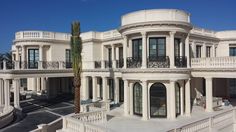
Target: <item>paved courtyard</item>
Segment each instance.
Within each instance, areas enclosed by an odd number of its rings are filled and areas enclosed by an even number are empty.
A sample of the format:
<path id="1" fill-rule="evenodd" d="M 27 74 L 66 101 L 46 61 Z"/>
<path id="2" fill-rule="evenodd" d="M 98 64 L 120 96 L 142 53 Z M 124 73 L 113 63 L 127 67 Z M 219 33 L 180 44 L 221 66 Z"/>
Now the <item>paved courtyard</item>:
<path id="1" fill-rule="evenodd" d="M 193 113 L 192 111 L 191 117 L 183 116 L 185 115 L 177 117 L 177 119 L 173 120 L 156 118 L 148 120 L 149 121 L 143 121 L 141 117 L 139 116 L 131 116 L 125 117 L 123 114 L 123 108 L 121 107 L 111 110 L 108 114 L 108 121 L 106 126 L 105 127 L 111 130 L 118 132 L 165 132 L 169 130 L 178 127 L 176 126 L 181 126 L 187 123 L 193 122 L 216 114 L 220 112 L 222 112 L 225 110 L 233 108 L 231 107 L 225 107 L 216 111 L 211 113 L 205 112 L 203 108 L 198 106 L 194 106 L 193 109 Z"/>
<path id="2" fill-rule="evenodd" d="M 38 100 L 32 99 L 25 101 L 23 101 L 19 104 L 21 105 L 23 114 L 25 114 L 25 118 L 22 118 L 24 119 L 20 121 L 16 121 L 7 127 L 4 128 L 0 130 L 0 132 L 28 132 L 37 128 L 37 125 L 49 123 L 61 117 L 62 116 L 69 114 L 73 112 L 74 108 L 73 102 L 67 97 L 63 96 L 62 96 L 49 101 L 45 100 Z"/>

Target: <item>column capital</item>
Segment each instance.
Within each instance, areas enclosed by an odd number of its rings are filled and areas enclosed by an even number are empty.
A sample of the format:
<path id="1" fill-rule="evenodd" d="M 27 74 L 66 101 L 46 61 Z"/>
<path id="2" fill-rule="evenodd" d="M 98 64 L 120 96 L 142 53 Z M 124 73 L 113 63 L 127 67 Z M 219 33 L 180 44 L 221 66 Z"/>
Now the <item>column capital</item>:
<path id="1" fill-rule="evenodd" d="M 145 79 L 143 79 L 139 81 L 143 82 L 147 82 L 149 80 Z"/>
<path id="2" fill-rule="evenodd" d="M 142 31 L 144 32 L 140 32 L 143 37 L 146 37 L 147 33 L 146 31 Z"/>
<path id="3" fill-rule="evenodd" d="M 176 33 L 176 31 L 170 31 L 169 34 L 171 35 L 175 35 Z"/>
<path id="4" fill-rule="evenodd" d="M 204 79 L 213 79 L 213 77 L 204 77 Z"/>
<path id="5" fill-rule="evenodd" d="M 177 82 L 179 80 L 177 79 L 171 79 L 168 81 L 173 82 Z"/>
<path id="6" fill-rule="evenodd" d="M 39 45 L 40 48 L 44 47 L 44 45 Z"/>

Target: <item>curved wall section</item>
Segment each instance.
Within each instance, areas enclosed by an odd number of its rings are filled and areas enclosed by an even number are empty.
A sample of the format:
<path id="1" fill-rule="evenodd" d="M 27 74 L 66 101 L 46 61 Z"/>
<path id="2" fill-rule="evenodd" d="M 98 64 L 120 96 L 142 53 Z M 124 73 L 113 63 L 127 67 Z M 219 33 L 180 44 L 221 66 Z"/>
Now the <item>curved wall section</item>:
<path id="1" fill-rule="evenodd" d="M 13 121 L 14 116 L 13 111 L 14 113 L 14 109 L 11 105 L 8 110 L 3 112 L 4 113 L 0 113 L 0 128 L 2 128 L 9 124 Z"/>
<path id="2" fill-rule="evenodd" d="M 190 23 L 190 14 L 184 11 L 175 9 L 154 9 L 152 10 L 146 10 L 138 11 L 127 14 L 123 16 L 122 17 L 121 24 L 122 22 L 121 26 L 123 26 L 136 23 L 150 22 L 155 21 L 170 21 L 183 22 Z"/>

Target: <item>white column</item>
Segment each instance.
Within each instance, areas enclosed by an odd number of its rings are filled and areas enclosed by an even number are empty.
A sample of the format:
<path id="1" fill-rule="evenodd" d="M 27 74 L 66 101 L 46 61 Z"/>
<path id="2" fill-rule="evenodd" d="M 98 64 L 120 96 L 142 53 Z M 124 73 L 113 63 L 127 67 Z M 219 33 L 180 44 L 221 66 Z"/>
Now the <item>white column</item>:
<path id="1" fill-rule="evenodd" d="M 16 59 L 15 57 L 16 61 L 19 61 L 19 48 L 20 47 L 16 46 Z"/>
<path id="2" fill-rule="evenodd" d="M 4 102 L 5 100 L 4 105 L 5 103 L 4 107 L 4 111 L 7 111 L 9 109 L 10 105 L 10 93 L 9 84 L 9 80 L 8 79 L 4 79 L 4 95 L 5 97 Z"/>
<path id="3" fill-rule="evenodd" d="M 123 36 L 124 40 L 123 41 L 123 58 L 124 64 L 123 68 L 126 69 L 127 67 L 127 59 L 126 61 L 127 57 L 127 49 L 128 37 L 127 36 Z"/>
<path id="4" fill-rule="evenodd" d="M 108 101 L 108 95 L 107 91 L 108 93 L 107 82 L 107 78 L 106 77 L 102 77 L 102 85 L 103 89 L 102 87 L 103 97 L 103 101 Z"/>
<path id="5" fill-rule="evenodd" d="M 175 119 L 176 117 L 176 99 L 175 95 L 176 97 L 175 92 L 175 85 L 176 81 L 174 80 L 170 80 L 170 88 L 169 86 L 170 98 L 169 96 L 170 100 L 170 105 L 169 103 L 170 107 L 170 119 Z"/>
<path id="6" fill-rule="evenodd" d="M 191 104 L 190 89 L 190 79 L 188 79 L 185 84 L 185 112 L 186 116 L 190 116 L 191 112 Z"/>
<path id="7" fill-rule="evenodd" d="M 43 77 L 41 79 L 41 91 L 45 91 L 46 89 L 46 83 L 45 79 L 47 78 Z"/>
<path id="8" fill-rule="evenodd" d="M 112 49 L 112 67 L 115 68 L 116 68 L 116 49 L 114 44 L 111 45 Z"/>
<path id="9" fill-rule="evenodd" d="M 208 77 L 206 79 L 205 77 L 206 84 L 205 82 L 206 86 L 205 89 L 206 87 L 206 111 L 208 112 L 212 112 L 213 110 L 213 91 L 212 78 Z"/>
<path id="10" fill-rule="evenodd" d="M 129 113 L 129 93 L 128 80 L 124 80 L 124 114 L 126 117 Z"/>
<path id="11" fill-rule="evenodd" d="M 93 99 L 91 100 L 96 101 L 97 101 L 97 77 L 93 76 L 92 79 L 93 95 Z"/>
<path id="12" fill-rule="evenodd" d="M 187 68 L 190 68 L 190 63 L 191 59 L 190 55 L 189 42 L 189 34 L 187 34 L 185 41 L 185 55 L 187 58 Z"/>
<path id="13" fill-rule="evenodd" d="M 0 79 L 0 106 L 3 106 L 4 104 L 4 88 L 3 81 L 4 80 Z"/>
<path id="14" fill-rule="evenodd" d="M 37 92 L 37 78 L 33 78 L 33 89 L 36 94 Z"/>
<path id="15" fill-rule="evenodd" d="M 206 44 L 204 43 L 202 47 L 202 56 L 201 57 L 205 58 L 206 56 Z"/>
<path id="16" fill-rule="evenodd" d="M 175 33 L 177 32 L 172 32 L 168 33 L 170 34 L 170 68 L 174 68 L 175 66 L 175 62 L 174 59 L 175 61 L 174 50 L 174 43 Z"/>
<path id="17" fill-rule="evenodd" d="M 210 57 L 217 57 L 215 55 L 216 51 L 215 48 L 215 44 L 213 44 L 212 47 L 212 56 Z"/>
<path id="18" fill-rule="evenodd" d="M 98 79 L 97 82 L 98 82 L 97 85 L 97 98 L 100 99 L 101 99 L 101 95 L 100 97 L 101 94 L 100 92 L 101 90 L 101 84 L 100 80 L 101 82 L 100 78 L 96 78 Z"/>
<path id="19" fill-rule="evenodd" d="M 191 44 L 193 58 L 196 58 L 196 46 L 194 42 L 192 42 L 192 46 Z"/>
<path id="20" fill-rule="evenodd" d="M 142 120 L 148 120 L 149 116 L 148 107 L 148 85 L 147 80 L 142 80 L 142 110 L 143 108 L 142 113 Z"/>
<path id="21" fill-rule="evenodd" d="M 130 115 L 133 115 L 133 83 L 130 83 L 129 90 L 130 95 L 129 93 L 130 100 Z"/>
<path id="22" fill-rule="evenodd" d="M 89 98 L 88 85 L 88 78 L 89 77 L 86 76 L 82 77 L 82 86 L 83 96 L 83 100 L 87 100 Z"/>
<path id="23" fill-rule="evenodd" d="M 43 45 L 39 45 L 39 61 L 43 61 Z"/>
<path id="24" fill-rule="evenodd" d="M 25 51 L 25 47 L 24 44 L 21 48 L 21 58 L 23 63 L 26 63 L 23 61 L 26 61 L 26 55 Z"/>
<path id="25" fill-rule="evenodd" d="M 114 80 L 115 84 L 115 104 L 118 104 L 119 102 L 119 78 L 117 77 L 116 76 Z"/>
<path id="26" fill-rule="evenodd" d="M 20 79 L 16 78 L 14 79 L 13 80 L 14 95 L 14 107 L 17 109 L 21 109 L 20 106 Z"/>
<path id="27" fill-rule="evenodd" d="M 101 59 L 102 57 L 101 62 L 101 68 L 104 69 L 105 69 L 105 52 L 104 47 L 105 49 L 104 45 L 101 45 Z"/>
<path id="28" fill-rule="evenodd" d="M 183 115 L 184 115 L 184 85 L 183 81 L 181 81 L 180 92 L 180 101 L 181 107 L 180 105 L 181 109 L 181 110 L 180 114 Z"/>
<path id="29" fill-rule="evenodd" d="M 146 32 L 142 32 L 141 35 L 142 33 L 142 67 L 140 68 L 147 68 L 147 41 Z"/>
<path id="30" fill-rule="evenodd" d="M 37 78 L 36 84 L 37 88 L 37 92 L 40 92 L 41 91 L 40 86 L 40 78 Z"/>

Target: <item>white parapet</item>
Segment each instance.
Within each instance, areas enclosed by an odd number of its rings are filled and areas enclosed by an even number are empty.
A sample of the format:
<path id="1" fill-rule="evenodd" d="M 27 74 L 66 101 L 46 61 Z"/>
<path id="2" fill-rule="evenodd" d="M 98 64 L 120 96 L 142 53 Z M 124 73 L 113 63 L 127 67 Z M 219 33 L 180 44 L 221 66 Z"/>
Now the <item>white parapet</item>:
<path id="1" fill-rule="evenodd" d="M 191 59 L 191 67 L 194 68 L 236 68 L 236 57 L 212 57 L 210 58 L 195 58 Z"/>

